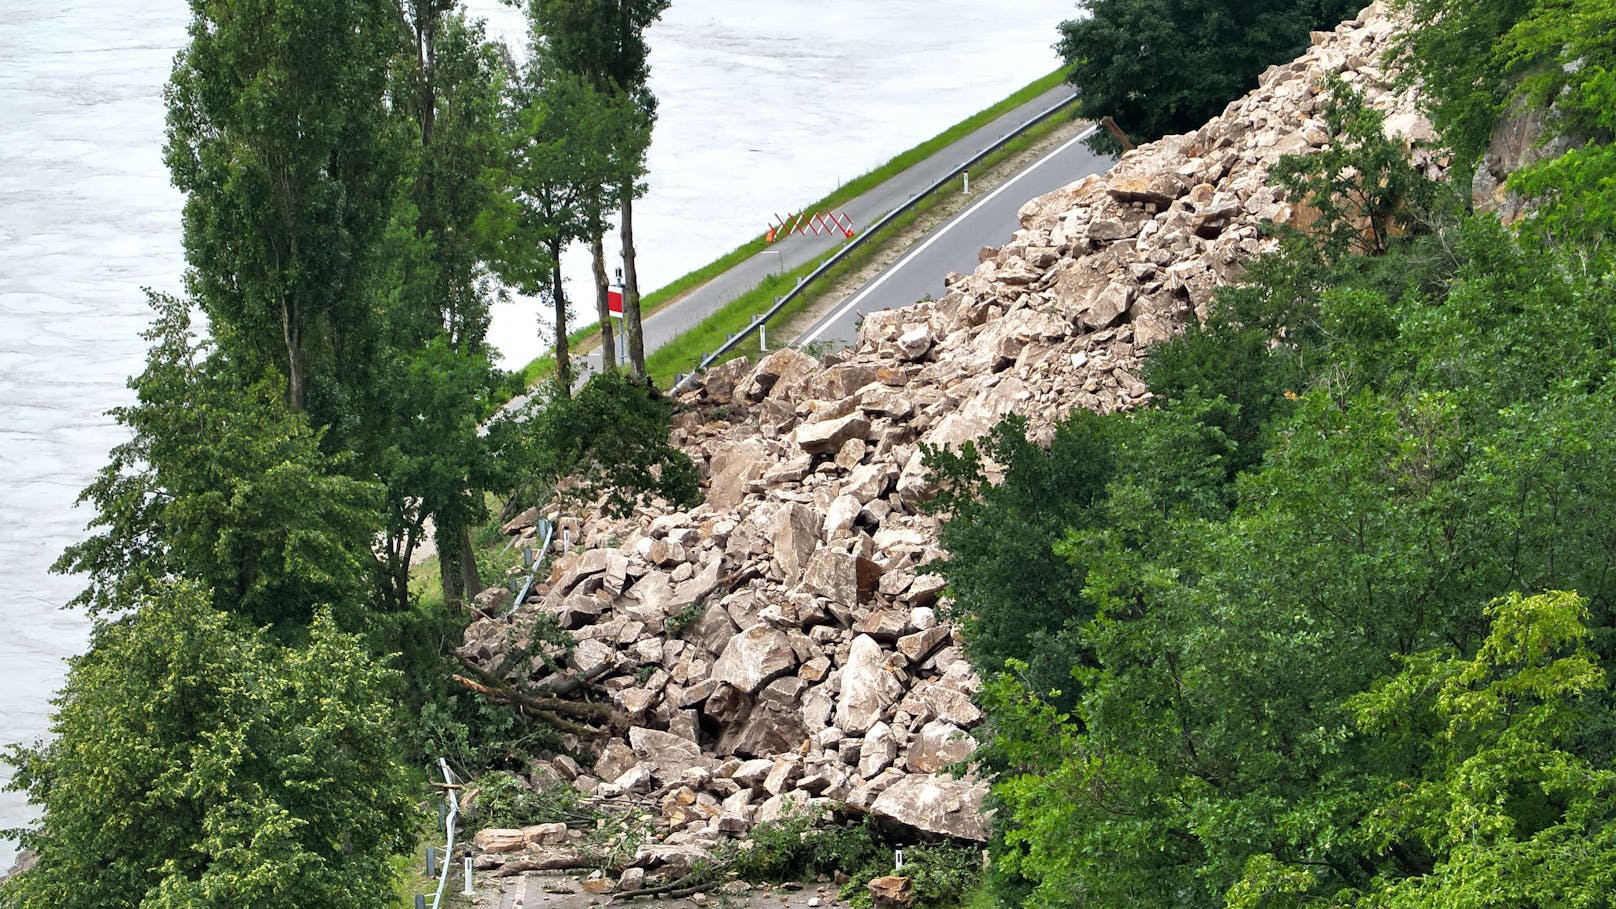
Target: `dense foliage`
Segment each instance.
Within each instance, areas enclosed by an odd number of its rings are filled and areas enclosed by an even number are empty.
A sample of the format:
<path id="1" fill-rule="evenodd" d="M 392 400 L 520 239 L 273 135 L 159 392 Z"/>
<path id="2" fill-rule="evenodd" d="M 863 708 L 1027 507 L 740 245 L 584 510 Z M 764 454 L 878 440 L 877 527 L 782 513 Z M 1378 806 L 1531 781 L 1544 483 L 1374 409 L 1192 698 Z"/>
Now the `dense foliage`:
<path id="1" fill-rule="evenodd" d="M 646 383 L 615 373 L 594 375 L 574 397 L 555 394 L 530 401 L 527 419 L 500 429 L 513 437 L 505 454 L 516 472 L 529 481 L 549 486 L 565 479 L 569 497 L 590 501 L 603 496 L 608 512 L 626 516 L 635 504 L 657 496 L 686 507 L 700 502 L 699 478 L 689 457 L 668 442 L 674 404 Z"/>
<path id="2" fill-rule="evenodd" d="M 21 842 L 39 853 L 37 867 L 0 885 L 0 902 L 8 906 L 95 909 L 115 907 L 353 907 L 385 905 L 392 898 L 390 861 L 413 829 L 400 766 L 393 759 L 391 700 L 398 674 L 377 666 L 358 638 L 342 634 L 325 614 L 314 618 L 303 646 L 281 646 L 240 619 L 213 609 L 207 591 L 182 583 L 154 590 L 129 619 L 99 626 L 90 652 L 74 660 L 53 719 L 50 743 L 11 754 L 18 780 L 45 809 L 47 825 L 24 834 Z"/>
<path id="3" fill-rule="evenodd" d="M 1093 0 L 1082 5 L 1085 15 L 1062 23 L 1057 48 L 1068 70 L 1066 79 L 1079 91 L 1078 115 L 1095 120 L 1110 115 L 1136 143 L 1198 128 L 1230 101 L 1256 86 L 1256 78 L 1267 65 L 1288 61 L 1307 48 L 1310 30 L 1332 28 L 1363 5 L 1357 0 Z"/>
<path id="4" fill-rule="evenodd" d="M 380 487 L 342 474 L 343 461 L 322 454 L 319 433 L 285 403 L 284 381 L 273 371 L 246 381 L 193 336 L 186 306 L 173 298 L 153 298 L 158 318 L 146 337 L 152 342 L 145 371 L 132 382 L 138 401 L 112 413 L 132 433 L 80 499 L 94 505 L 99 534 L 66 550 L 57 569 L 85 572 L 92 583 L 76 601 L 97 614 L 114 614 L 149 599 L 176 577 L 190 577 L 209 590 L 216 607 L 264 625 L 294 629 L 306 625 L 319 605 L 340 608 L 349 627 L 361 624 L 355 611 L 368 592 L 373 559 L 367 535 L 379 522 Z"/>
<path id="5" fill-rule="evenodd" d="M 1293 195 L 1318 201 L 1325 218 L 1313 236 L 1294 236 L 1218 299 L 1210 318 L 1152 353 L 1153 406 L 1133 415 L 1072 415 L 1042 451 L 1008 423 L 983 444 L 1006 478 L 990 488 L 975 458 L 936 455 L 952 559 L 943 567 L 965 618 L 970 655 L 991 679 L 984 696 L 991 726 L 982 758 L 999 773 L 992 887 L 1003 901 L 1030 906 L 1608 906 L 1616 851 L 1616 717 L 1608 672 L 1616 653 L 1616 330 L 1616 265 L 1600 232 L 1613 198 L 1599 181 L 1611 148 L 1586 100 L 1604 93 L 1614 49 L 1583 40 L 1581 27 L 1608 14 L 1608 4 L 1567 2 L 1524 10 L 1501 30 L 1475 4 L 1440 4 L 1444 28 L 1468 35 L 1488 25 L 1512 61 L 1528 46 L 1555 65 L 1546 95 L 1533 70 L 1518 86 L 1567 109 L 1546 119 L 1581 150 L 1516 173 L 1510 185 L 1535 197 L 1541 214 L 1514 230 L 1473 214 L 1399 166 L 1374 117 L 1341 92 L 1330 109 L 1337 139 L 1329 154 L 1288 164 L 1277 176 Z M 1438 94 L 1490 84 L 1443 70 Z"/>

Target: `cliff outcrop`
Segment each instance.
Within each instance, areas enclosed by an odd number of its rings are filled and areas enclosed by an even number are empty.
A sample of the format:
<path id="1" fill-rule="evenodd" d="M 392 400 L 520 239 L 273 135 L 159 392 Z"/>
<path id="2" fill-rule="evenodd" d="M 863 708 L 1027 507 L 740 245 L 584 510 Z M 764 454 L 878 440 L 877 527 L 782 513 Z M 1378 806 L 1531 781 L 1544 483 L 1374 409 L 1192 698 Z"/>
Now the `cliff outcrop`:
<path id="1" fill-rule="evenodd" d="M 921 567 L 939 558 L 938 519 L 918 509 L 931 492 L 921 447 L 958 447 L 1011 413 L 1025 414 L 1037 438 L 1074 407 L 1113 412 L 1150 400 L 1139 370 L 1143 353 L 1205 313 L 1214 293 L 1272 245 L 1264 226 L 1297 220 L 1299 207 L 1269 181 L 1269 169 L 1284 155 L 1309 153 L 1328 144 L 1319 83 L 1334 75 L 1363 93 L 1420 166 L 1435 174 L 1441 165 L 1410 96 L 1392 88 L 1380 61 L 1397 26 L 1379 3 L 1331 32 L 1317 34 L 1304 56 L 1263 73 L 1259 87 L 1201 129 L 1131 150 L 1108 175 L 1085 178 L 1023 207 L 1020 230 L 968 275 L 952 275 L 943 298 L 866 317 L 854 347 L 819 360 L 789 349 L 716 367 L 685 397 L 672 439 L 692 457 L 706 480 L 706 502 L 694 508 L 647 507 L 627 519 L 558 516 L 572 543 L 527 600 L 470 626 L 461 653 L 488 671 L 510 662 L 509 677 L 530 684 L 584 678 L 610 699 L 622 734 L 578 744 L 596 754 L 588 771 L 564 757 L 540 767 L 600 799 L 638 799 L 660 816 L 660 842 L 642 849 L 642 866 L 686 859 L 799 805 L 835 804 L 928 834 L 985 840 L 984 780 L 942 772 L 971 755 L 981 713 L 972 698 L 981 683 L 947 618 L 941 580 Z M 531 631 L 543 616 L 572 632 L 577 646 L 544 659 Z M 509 531 L 532 534 L 519 520 Z"/>

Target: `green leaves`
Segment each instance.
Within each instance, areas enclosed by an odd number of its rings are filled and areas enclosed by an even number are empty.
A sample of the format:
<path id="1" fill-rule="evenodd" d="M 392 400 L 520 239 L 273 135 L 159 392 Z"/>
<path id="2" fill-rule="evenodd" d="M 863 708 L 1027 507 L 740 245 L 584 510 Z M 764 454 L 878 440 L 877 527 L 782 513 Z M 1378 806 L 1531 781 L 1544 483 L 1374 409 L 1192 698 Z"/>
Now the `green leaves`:
<path id="1" fill-rule="evenodd" d="M 1277 254 L 1252 266 L 1245 286 L 1222 291 L 1206 321 L 1152 352 L 1152 408 L 1129 415 L 1075 415 L 1061 432 L 1079 431 L 1087 446 L 1035 448 L 1010 421 L 981 444 L 1005 479 L 989 486 L 990 464 L 974 450 L 934 456 L 951 558 L 940 566 L 964 620 L 969 654 L 987 677 L 984 760 L 997 771 L 994 890 L 1022 906 L 1608 906 L 1616 835 L 1616 777 L 1609 770 L 1615 721 L 1606 668 L 1616 656 L 1616 533 L 1616 355 L 1611 316 L 1612 261 L 1602 247 L 1540 221 L 1518 236 L 1489 218 L 1456 218 L 1396 157 L 1373 116 L 1347 101 L 1330 112 L 1340 141 L 1331 151 L 1281 170 L 1292 190 L 1326 211 L 1318 233 L 1285 237 Z M 1554 210 L 1598 214 L 1609 193 L 1567 180 Z"/>
<path id="2" fill-rule="evenodd" d="M 673 405 L 646 385 L 615 373 L 597 374 L 571 399 L 557 395 L 534 403 L 520 418 L 499 424 L 492 430 L 512 469 L 529 479 L 548 484 L 570 479 L 570 494 L 586 502 L 602 497 L 609 512 L 626 516 L 637 503 L 656 495 L 676 504 L 693 506 L 701 499 L 696 471 L 688 457 L 667 442 Z"/>
<path id="3" fill-rule="evenodd" d="M 158 319 L 147 337 L 154 342 L 144 373 L 130 382 L 138 403 L 112 412 L 133 434 L 80 497 L 95 506 L 97 535 L 68 549 L 54 566 L 57 571 L 87 572 L 92 583 L 74 602 L 106 615 L 130 609 L 174 578 L 189 578 L 209 589 L 216 607 L 286 631 L 306 623 L 320 605 L 337 608 L 350 625 L 369 590 L 374 563 L 367 537 L 378 524 L 378 488 L 336 472 L 345 462 L 324 454 L 305 417 L 288 409 L 278 376 L 247 382 L 210 345 L 193 341 L 185 304 L 171 298 L 153 297 Z"/>
<path id="4" fill-rule="evenodd" d="M 1384 132 L 1384 115 L 1364 105 L 1363 98 L 1338 79 L 1327 82 L 1323 119 L 1332 138 L 1330 144 L 1315 154 L 1283 158 L 1272 169 L 1272 177 L 1294 200 L 1314 207 L 1319 221 L 1307 229 L 1326 257 L 1333 259 L 1349 252 L 1375 256 L 1385 251 L 1394 234 L 1406 232 L 1416 219 L 1427 217 L 1436 188 L 1408 162 L 1403 152 Z"/>
<path id="5" fill-rule="evenodd" d="M 1429 874 L 1391 882 L 1363 906 L 1444 906 L 1603 905 L 1615 875 L 1608 869 L 1616 843 L 1616 817 L 1609 802 L 1616 793 L 1616 773 L 1582 753 L 1591 712 L 1603 706 L 1610 683 L 1590 649 L 1585 604 L 1575 593 L 1551 592 L 1529 597 L 1512 594 L 1487 607 L 1491 630 L 1473 659 L 1440 650 L 1411 656 L 1402 672 L 1349 702 L 1370 734 L 1393 735 L 1404 724 L 1436 728 L 1417 783 L 1391 790 L 1369 818 L 1367 832 L 1380 843 L 1411 842 L 1433 855 Z"/>
<path id="6" fill-rule="evenodd" d="M 99 626 L 89 653 L 74 660 L 56 709 L 50 743 L 15 751 L 7 758 L 18 769 L 13 783 L 45 810 L 39 827 L 23 834 L 23 842 L 41 855 L 34 870 L 0 884 L 0 900 L 19 909 L 262 905 L 356 907 L 381 905 L 392 897 L 390 855 L 405 845 L 410 811 L 402 771 L 392 758 L 395 720 L 388 705 L 399 676 L 371 661 L 358 639 L 342 634 L 327 614 L 313 619 L 304 648 L 286 648 L 210 606 L 206 590 L 180 583 L 157 588 L 124 620 Z"/>
<path id="7" fill-rule="evenodd" d="M 294 410 L 312 408 L 319 426 L 337 421 L 343 397 L 362 381 L 368 362 L 362 351 L 376 336 L 362 282 L 390 206 L 398 155 L 383 100 L 389 59 L 400 45 L 398 11 L 388 0 L 324 0 L 320 3 L 192 1 L 191 44 L 178 55 L 170 87 L 167 159 L 176 184 L 186 196 L 184 219 L 189 288 L 221 339 L 255 372 L 272 366 L 288 378 L 287 396 Z"/>
<path id="8" fill-rule="evenodd" d="M 1135 142 L 1196 129 L 1233 99 L 1254 86 L 1264 67 L 1289 60 L 1307 47 L 1309 30 L 1331 27 L 1356 10 L 1356 4 L 1332 0 L 1097 0 L 1083 5 L 1088 15 L 1062 23 L 1057 48 L 1068 68 L 1067 80 L 1079 91 L 1078 114 L 1094 120 L 1110 115 Z"/>

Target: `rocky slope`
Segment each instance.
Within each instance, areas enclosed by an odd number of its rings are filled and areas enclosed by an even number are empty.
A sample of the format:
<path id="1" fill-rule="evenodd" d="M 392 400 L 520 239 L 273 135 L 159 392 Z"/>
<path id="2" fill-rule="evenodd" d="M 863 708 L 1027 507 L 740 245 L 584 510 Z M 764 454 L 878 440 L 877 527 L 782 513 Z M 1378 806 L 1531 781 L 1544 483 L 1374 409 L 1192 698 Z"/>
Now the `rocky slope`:
<path id="1" fill-rule="evenodd" d="M 565 757 L 537 766 L 600 798 L 640 799 L 661 816 L 660 843 L 643 849 L 638 865 L 683 861 L 798 804 L 836 803 L 927 833 L 982 841 L 984 781 L 938 772 L 970 755 L 980 712 L 971 699 L 980 684 L 940 608 L 940 580 L 917 569 L 937 557 L 937 520 L 916 510 L 929 493 L 921 445 L 958 446 L 1012 412 L 1026 414 L 1037 437 L 1073 407 L 1108 411 L 1139 406 L 1150 397 L 1138 375 L 1142 353 L 1205 312 L 1213 293 L 1268 247 L 1261 225 L 1295 220 L 1298 208 L 1267 181 L 1270 166 L 1283 155 L 1310 152 L 1328 142 L 1317 83 L 1333 74 L 1364 93 L 1422 166 L 1436 172 L 1428 128 L 1406 96 L 1390 89 L 1379 61 L 1396 26 L 1379 3 L 1330 33 L 1318 33 L 1305 56 L 1264 73 L 1259 88 L 1201 129 L 1132 150 L 1107 176 L 1086 178 L 1023 207 L 1020 231 L 968 276 L 953 276 L 945 297 L 866 318 L 856 347 L 817 361 L 790 349 L 716 368 L 688 395 L 673 436 L 707 478 L 706 503 L 687 511 L 652 506 L 625 520 L 559 515 L 573 543 L 525 603 L 496 605 L 467 631 L 464 656 L 527 684 L 582 676 L 610 696 L 622 735 L 590 744 L 598 758 L 587 772 Z M 527 651 L 534 622 L 550 616 L 578 640 L 558 672 Z M 484 846 L 515 851 L 555 833 L 483 835 Z M 507 529 L 531 535 L 530 518 Z"/>

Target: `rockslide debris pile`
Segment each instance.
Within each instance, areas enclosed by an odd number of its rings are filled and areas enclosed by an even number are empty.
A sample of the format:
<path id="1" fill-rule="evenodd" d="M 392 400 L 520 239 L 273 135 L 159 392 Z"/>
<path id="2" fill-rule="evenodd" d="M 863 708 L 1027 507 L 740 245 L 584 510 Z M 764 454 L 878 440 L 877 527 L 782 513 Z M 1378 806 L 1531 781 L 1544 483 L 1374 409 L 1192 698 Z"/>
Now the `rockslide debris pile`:
<path id="1" fill-rule="evenodd" d="M 1422 166 L 1435 173 L 1430 130 L 1406 96 L 1389 89 L 1380 61 L 1396 26 L 1379 2 L 1332 32 L 1315 33 L 1308 53 L 1261 76 L 1260 87 L 1195 133 L 1173 136 L 1128 152 L 1109 175 L 1089 177 L 1025 205 L 1011 243 L 985 254 L 975 274 L 953 277 L 944 298 L 866 317 L 856 347 L 818 361 L 790 349 L 717 367 L 686 397 L 673 436 L 707 478 L 706 503 L 687 511 L 652 506 L 623 521 L 597 515 L 562 520 L 581 549 L 561 555 L 536 593 L 505 615 L 475 622 L 461 652 L 487 670 L 526 642 L 535 618 L 549 615 L 578 639 L 563 673 L 589 679 L 609 697 L 627 734 L 594 744 L 599 756 L 587 773 L 566 757 L 540 767 L 599 797 L 640 798 L 660 814 L 660 842 L 642 849 L 639 866 L 684 861 L 796 805 L 838 803 L 929 834 L 985 840 L 984 781 L 938 772 L 972 754 L 978 681 L 949 625 L 939 620 L 940 579 L 916 570 L 939 556 L 937 519 L 916 511 L 929 492 L 920 445 L 958 446 L 1014 411 L 1027 416 L 1037 437 L 1073 407 L 1109 411 L 1137 406 L 1150 397 L 1138 375 L 1141 353 L 1204 313 L 1213 292 L 1269 246 L 1259 226 L 1293 219 L 1294 207 L 1266 178 L 1282 155 L 1308 152 L 1327 143 L 1318 82 L 1333 74 L 1364 93 Z M 545 837 L 510 831 L 481 841 L 494 849 L 540 848 Z M 508 675 L 526 684 L 546 677 L 542 660 L 524 657 Z M 507 531 L 531 534 L 532 515 Z"/>

